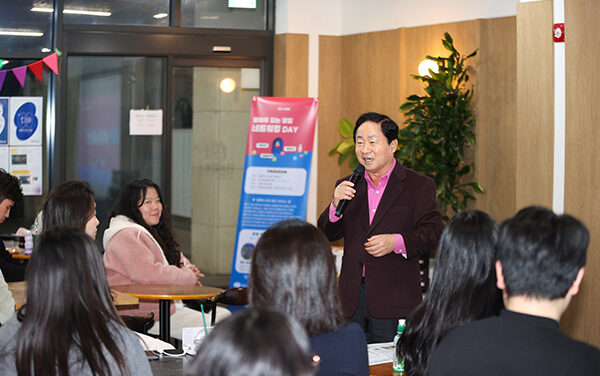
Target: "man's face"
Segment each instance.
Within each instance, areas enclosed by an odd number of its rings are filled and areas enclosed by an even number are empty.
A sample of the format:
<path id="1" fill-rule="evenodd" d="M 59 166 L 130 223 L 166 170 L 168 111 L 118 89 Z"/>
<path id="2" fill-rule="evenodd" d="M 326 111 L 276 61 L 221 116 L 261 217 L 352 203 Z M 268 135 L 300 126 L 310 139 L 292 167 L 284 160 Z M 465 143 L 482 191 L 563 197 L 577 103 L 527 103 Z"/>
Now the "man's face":
<path id="1" fill-rule="evenodd" d="M 388 140 L 383 133 L 379 124 L 371 121 L 366 121 L 359 126 L 356 135 L 356 140 L 355 151 L 359 162 L 364 166 L 366 171 L 371 175 L 379 177 L 383 176 L 392 166 L 394 159 L 394 155 L 397 145 L 397 139 L 388 144 Z"/>
<path id="2" fill-rule="evenodd" d="M 8 217 L 9 219 L 11 209 L 14 205 L 14 201 L 9 199 L 4 199 L 0 204 L 0 223 L 3 223 Z"/>

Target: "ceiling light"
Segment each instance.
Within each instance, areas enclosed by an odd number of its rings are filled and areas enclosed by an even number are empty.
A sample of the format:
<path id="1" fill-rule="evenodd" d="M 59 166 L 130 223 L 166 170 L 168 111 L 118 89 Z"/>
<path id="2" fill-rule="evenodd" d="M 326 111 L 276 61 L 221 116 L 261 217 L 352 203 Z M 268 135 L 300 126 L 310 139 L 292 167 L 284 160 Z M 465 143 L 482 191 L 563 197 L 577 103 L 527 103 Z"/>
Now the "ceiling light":
<path id="1" fill-rule="evenodd" d="M 68 9 L 64 9 L 63 13 L 68 14 L 84 15 L 97 16 L 106 17 L 111 16 L 111 12 L 107 11 L 100 11 L 82 10 Z"/>
<path id="2" fill-rule="evenodd" d="M 236 87 L 236 81 L 231 78 L 224 78 L 220 83 L 220 89 L 225 93 L 230 93 L 234 91 Z"/>
<path id="3" fill-rule="evenodd" d="M 87 10 L 67 9 L 63 9 L 63 13 L 67 14 L 86 15 L 106 17 L 111 16 L 111 11 L 101 11 Z M 49 8 L 37 6 L 32 8 L 31 7 L 31 11 L 36 12 L 44 12 L 51 13 L 55 10 L 53 8 Z M 162 17 L 166 17 L 166 15 Z"/>
<path id="4" fill-rule="evenodd" d="M 159 13 L 152 16 L 156 19 L 161 19 L 166 17 L 169 15 L 166 13 Z"/>
<path id="5" fill-rule="evenodd" d="M 9 60 L 1 60 L 0 62 L 0 66 L 3 66 L 9 63 Z"/>
<path id="6" fill-rule="evenodd" d="M 41 52 L 46 53 L 52 51 L 48 48 L 43 48 L 42 47 Z"/>
<path id="7" fill-rule="evenodd" d="M 54 9 L 52 8 L 38 7 L 34 7 L 30 9 L 32 10 L 30 11 L 37 12 L 42 12 L 53 13 Z"/>
<path id="8" fill-rule="evenodd" d="M 44 33 L 42 32 L 32 31 L 28 31 L 8 30 L 0 30 L 0 35 L 20 36 L 24 36 L 39 37 L 44 35 Z"/>

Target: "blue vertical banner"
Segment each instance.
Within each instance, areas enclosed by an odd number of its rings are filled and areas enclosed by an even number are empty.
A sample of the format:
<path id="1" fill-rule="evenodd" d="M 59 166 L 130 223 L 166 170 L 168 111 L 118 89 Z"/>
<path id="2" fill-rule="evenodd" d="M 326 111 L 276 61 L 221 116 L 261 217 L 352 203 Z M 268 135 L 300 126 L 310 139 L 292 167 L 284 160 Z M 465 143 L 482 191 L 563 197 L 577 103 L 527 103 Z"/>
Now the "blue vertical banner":
<path id="1" fill-rule="evenodd" d="M 311 98 L 252 97 L 244 173 L 230 283 L 230 287 L 247 287 L 252 252 L 257 241 L 265 230 L 274 223 L 290 218 L 305 219 L 314 136 L 318 105 L 318 99 Z"/>
<path id="2" fill-rule="evenodd" d="M 0 97 L 0 145 L 8 145 L 8 139 L 9 117 L 9 97 Z"/>

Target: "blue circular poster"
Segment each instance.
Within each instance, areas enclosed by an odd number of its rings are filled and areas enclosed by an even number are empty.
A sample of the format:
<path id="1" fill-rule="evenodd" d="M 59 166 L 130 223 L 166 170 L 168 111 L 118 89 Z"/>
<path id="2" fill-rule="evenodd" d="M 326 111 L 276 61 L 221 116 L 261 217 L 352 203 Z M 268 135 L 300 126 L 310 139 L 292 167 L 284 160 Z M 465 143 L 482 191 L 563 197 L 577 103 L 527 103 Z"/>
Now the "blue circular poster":
<path id="1" fill-rule="evenodd" d="M 15 114 L 14 118 L 14 122 L 16 126 L 16 135 L 19 140 L 23 141 L 29 139 L 35 132 L 37 128 L 38 124 L 38 119 L 36 116 L 36 106 L 31 102 L 26 102 L 18 108 Z"/>

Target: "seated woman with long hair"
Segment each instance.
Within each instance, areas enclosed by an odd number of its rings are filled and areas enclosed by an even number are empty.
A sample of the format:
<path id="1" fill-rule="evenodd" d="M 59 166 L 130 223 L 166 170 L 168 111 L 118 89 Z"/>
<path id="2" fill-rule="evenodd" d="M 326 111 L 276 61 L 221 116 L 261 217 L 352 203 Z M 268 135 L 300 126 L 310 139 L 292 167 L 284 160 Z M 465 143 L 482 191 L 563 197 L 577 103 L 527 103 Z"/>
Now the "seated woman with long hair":
<path id="1" fill-rule="evenodd" d="M 249 300 L 251 306 L 273 308 L 297 320 L 307 330 L 313 350 L 321 359 L 319 375 L 368 375 L 367 345 L 363 330 L 355 323 L 346 323 L 342 315 L 337 292 L 336 271 L 330 246 L 325 237 L 315 226 L 299 220 L 287 220 L 275 224 L 263 233 L 252 253 L 251 268 L 249 279 Z"/>
<path id="2" fill-rule="evenodd" d="M 256 376 L 272 375 L 283 376 L 314 376 L 313 369 L 318 364 L 318 357 L 312 353 L 309 341 L 303 328 L 292 318 L 281 313 L 264 309 L 248 308 L 234 314 L 216 325 L 201 345 L 196 356 L 186 371 L 186 375 L 195 376 L 214 376 L 233 375 Z"/>
<path id="3" fill-rule="evenodd" d="M 71 180 L 56 186 L 49 193 L 42 212 L 42 226 L 41 230 L 74 229 L 78 229 L 84 231 L 91 239 L 95 239 L 99 222 L 96 216 L 96 204 L 93 190 L 87 181 L 79 180 Z M 157 345 L 164 346 L 169 346 L 168 344 L 140 333 L 136 333 L 145 349 L 156 348 Z M 121 319 L 127 320 L 126 315 Z"/>
<path id="4" fill-rule="evenodd" d="M 418 376 L 426 374 L 428 362 L 435 348 L 448 332 L 457 327 L 471 321 L 498 314 L 503 305 L 501 293 L 496 287 L 496 278 L 494 266 L 495 258 L 495 250 L 498 234 L 498 224 L 487 214 L 478 210 L 459 212 L 448 222 L 442 233 L 436 255 L 434 272 L 430 286 L 423 300 L 408 317 L 406 327 L 401 339 L 404 352 L 406 369 L 409 376 Z"/>
<path id="5" fill-rule="evenodd" d="M 99 222 L 96 216 L 96 204 L 93 190 L 87 181 L 77 180 L 71 180 L 56 186 L 49 193 L 42 212 L 42 230 L 49 230 L 65 228 L 78 229 L 84 231 L 93 239 L 95 239 Z"/>
<path id="6" fill-rule="evenodd" d="M 168 220 L 159 186 L 148 179 L 140 179 L 126 185 L 116 206 L 111 215 L 109 228 L 105 231 L 103 242 L 105 250 L 104 261 L 109 285 L 148 284 L 200 285 L 200 279 L 204 275 L 179 251 L 179 245 L 175 240 Z M 183 327 L 202 326 L 202 313 L 180 305 L 171 304 L 171 336 L 181 340 Z M 139 309 L 122 311 L 122 314 L 133 315 L 142 315 L 152 311 L 156 319 L 160 320 L 157 301 L 140 300 Z M 217 321 L 230 314 L 226 309 L 217 307 Z M 154 325 L 148 333 L 157 334 L 159 325 Z"/>
<path id="7" fill-rule="evenodd" d="M 100 251 L 87 234 L 74 230 L 46 231 L 40 235 L 36 249 L 31 258 L 26 272 L 27 288 L 27 304 L 0 329 L 0 374 L 7 376 L 53 375 L 151 375 L 149 364 L 137 337 L 124 327 L 114 306 L 106 279 Z"/>

